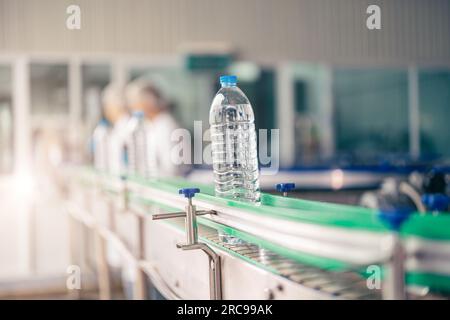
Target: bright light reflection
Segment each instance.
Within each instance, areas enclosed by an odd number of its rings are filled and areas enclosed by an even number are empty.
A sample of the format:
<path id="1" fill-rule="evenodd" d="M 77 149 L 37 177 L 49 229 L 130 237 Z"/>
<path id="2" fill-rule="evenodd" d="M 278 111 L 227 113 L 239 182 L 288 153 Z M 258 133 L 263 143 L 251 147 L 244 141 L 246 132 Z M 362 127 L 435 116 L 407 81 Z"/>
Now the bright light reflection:
<path id="1" fill-rule="evenodd" d="M 331 172 L 331 187 L 335 190 L 340 189 L 343 187 L 344 181 L 344 174 L 342 170 L 340 169 L 336 169 Z"/>
<path id="2" fill-rule="evenodd" d="M 12 187 L 13 192 L 18 196 L 21 198 L 31 198 L 35 190 L 35 180 L 34 178 L 31 174 L 23 172 L 22 173 L 18 173 L 13 176 Z"/>

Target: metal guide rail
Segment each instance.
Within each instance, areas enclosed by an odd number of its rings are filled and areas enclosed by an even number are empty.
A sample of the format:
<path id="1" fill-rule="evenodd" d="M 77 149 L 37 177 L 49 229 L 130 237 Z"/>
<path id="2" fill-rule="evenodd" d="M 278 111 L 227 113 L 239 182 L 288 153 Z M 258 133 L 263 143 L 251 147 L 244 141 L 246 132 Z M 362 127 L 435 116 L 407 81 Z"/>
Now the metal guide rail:
<path id="1" fill-rule="evenodd" d="M 277 219 L 270 215 L 262 215 L 257 218 L 245 209 L 245 205 L 240 207 L 231 202 L 209 201 L 208 195 L 200 194 L 194 201 L 199 210 L 192 205 L 192 196 L 187 196 L 188 202 L 174 192 L 179 187 L 184 187 L 183 183 L 172 185 L 166 182 L 149 184 L 136 180 L 124 180 L 99 174 L 92 171 L 78 170 L 83 175 L 76 175 L 84 182 L 108 192 L 122 208 L 145 215 L 153 214 L 153 219 L 171 219 L 169 223 L 182 229 L 180 224 L 185 219 L 186 242 L 176 246 L 183 250 L 203 250 L 210 258 L 210 298 L 221 298 L 221 282 L 226 281 L 220 274 L 222 250 L 238 258 L 244 263 L 250 263 L 268 272 L 284 278 L 291 282 L 319 292 L 328 298 L 372 299 L 389 298 L 436 298 L 442 296 L 429 293 L 428 286 L 414 285 L 408 286 L 408 296 L 404 287 L 405 271 L 404 263 L 421 267 L 423 263 L 417 255 L 408 253 L 405 261 L 396 259 L 398 248 L 391 244 L 386 246 L 393 238 L 386 228 L 372 232 L 356 228 L 343 230 L 332 225 L 306 223 L 302 221 Z M 427 244 L 428 268 L 432 265 L 435 271 L 446 268 L 450 259 L 447 243 L 439 241 L 439 250 L 434 250 L 431 242 L 422 242 L 413 237 L 406 242 L 407 251 L 423 253 Z M 368 290 L 367 281 L 362 275 L 362 267 L 372 264 L 383 265 L 387 275 L 383 280 L 383 290 Z M 221 242 L 216 230 L 226 231 L 247 241 L 246 245 L 231 245 Z M 157 207 L 161 213 L 150 212 L 152 207 Z M 292 208 L 281 208 L 290 215 Z M 261 211 L 273 209 L 262 205 Z M 192 192 L 191 188 L 184 192 Z M 333 211 L 337 207 L 330 206 Z"/>

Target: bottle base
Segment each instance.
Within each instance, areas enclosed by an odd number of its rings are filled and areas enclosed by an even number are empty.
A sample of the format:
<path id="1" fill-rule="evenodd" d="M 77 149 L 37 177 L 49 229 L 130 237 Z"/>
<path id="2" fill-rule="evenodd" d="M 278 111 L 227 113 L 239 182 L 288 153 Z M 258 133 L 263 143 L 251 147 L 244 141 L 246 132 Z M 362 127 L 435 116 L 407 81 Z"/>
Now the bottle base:
<path id="1" fill-rule="evenodd" d="M 219 230 L 218 233 L 220 241 L 221 241 L 224 243 L 231 245 L 242 245 L 247 243 L 243 240 L 227 233 Z"/>
<path id="2" fill-rule="evenodd" d="M 238 201 L 240 202 L 253 204 L 258 205 L 261 203 L 261 197 L 259 191 L 256 193 L 249 196 L 248 194 L 242 193 L 226 193 L 216 189 L 215 192 L 215 196 L 223 198 Z"/>

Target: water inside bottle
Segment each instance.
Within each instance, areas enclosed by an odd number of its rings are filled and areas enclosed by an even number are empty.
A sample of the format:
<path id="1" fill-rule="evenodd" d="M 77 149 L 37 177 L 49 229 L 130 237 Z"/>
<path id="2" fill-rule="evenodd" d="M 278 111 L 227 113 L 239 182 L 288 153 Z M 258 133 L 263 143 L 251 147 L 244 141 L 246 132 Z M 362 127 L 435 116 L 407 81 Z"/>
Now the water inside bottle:
<path id="1" fill-rule="evenodd" d="M 213 165 L 216 196 L 258 204 L 260 200 L 258 163 L 256 134 L 255 130 L 253 109 L 245 94 L 234 84 L 224 83 L 215 97 L 211 106 L 210 117 Z M 239 239 L 225 233 L 221 232 L 220 236 L 223 241 L 230 243 L 239 243 Z"/>

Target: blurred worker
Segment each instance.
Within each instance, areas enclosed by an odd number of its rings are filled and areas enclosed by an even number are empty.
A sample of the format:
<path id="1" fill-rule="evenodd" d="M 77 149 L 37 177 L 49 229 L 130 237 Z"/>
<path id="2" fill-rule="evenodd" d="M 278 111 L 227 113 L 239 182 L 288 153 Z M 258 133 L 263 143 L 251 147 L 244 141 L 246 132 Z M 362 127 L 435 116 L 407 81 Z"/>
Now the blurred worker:
<path id="1" fill-rule="evenodd" d="M 126 108 L 126 103 L 123 88 L 119 85 L 113 83 L 108 85 L 102 92 L 102 106 L 104 118 L 101 120 L 97 129 L 102 128 L 101 136 L 106 142 L 106 148 L 100 149 L 94 147 L 94 152 L 106 152 L 106 161 L 107 165 L 106 170 L 113 175 L 121 175 L 125 173 L 126 167 L 124 147 L 127 135 L 127 124 L 130 117 Z M 114 276 L 119 275 L 122 264 L 121 258 L 119 253 L 112 243 L 107 242 L 107 259 L 110 270 Z M 99 205 L 94 208 L 95 212 L 101 216 L 107 215 L 110 208 Z M 96 204 L 102 202 L 95 202 Z"/>
<path id="2" fill-rule="evenodd" d="M 174 163 L 171 158 L 171 152 L 175 143 L 171 141 L 171 136 L 174 130 L 179 128 L 175 120 L 169 112 L 168 103 L 159 90 L 150 83 L 144 80 L 136 80 L 128 85 L 126 91 L 126 96 L 129 108 L 133 114 L 139 113 L 144 115 L 145 143 L 140 146 L 145 145 L 145 160 L 146 166 L 143 176 L 151 178 L 160 177 L 168 177 L 182 175 L 186 168 Z M 133 289 L 136 285 L 137 271 L 132 265 L 128 265 L 123 268 L 122 278 L 125 291 L 125 295 L 128 299 L 133 297 Z M 158 293 L 151 284 L 146 298 L 154 298 L 158 297 Z M 155 212 L 159 212 L 160 208 L 150 208 Z M 137 158 L 139 154 L 139 149 L 135 154 Z"/>
<path id="3" fill-rule="evenodd" d="M 172 141 L 171 137 L 173 132 L 179 127 L 173 116 L 169 112 L 169 104 L 167 100 L 163 95 L 152 83 L 142 80 L 138 80 L 130 85 L 130 90 L 128 95 L 130 108 L 134 110 L 141 110 L 144 114 L 145 118 L 148 122 L 148 132 L 146 136 L 147 157 L 147 161 L 149 176 L 154 177 L 166 177 L 183 175 L 186 171 L 186 167 L 175 163 L 171 158 L 171 154 L 176 142 Z"/>
<path id="4" fill-rule="evenodd" d="M 131 117 L 128 123 L 128 135 L 126 143 L 127 165 L 127 175 L 131 176 L 135 176 L 137 175 L 145 178 L 149 177 L 147 167 L 147 139 L 146 137 L 148 129 L 148 123 L 139 103 L 134 103 L 134 98 L 139 87 L 139 83 L 136 81 L 127 85 L 125 93 L 129 109 L 131 113 Z"/>
<path id="5" fill-rule="evenodd" d="M 125 144 L 128 135 L 127 124 L 130 118 L 129 114 L 126 108 L 126 103 L 123 88 L 116 84 L 109 84 L 104 90 L 102 94 L 103 113 L 106 119 L 112 126 L 108 139 L 108 169 L 111 174 L 118 175 L 124 174 L 126 171 Z"/>

